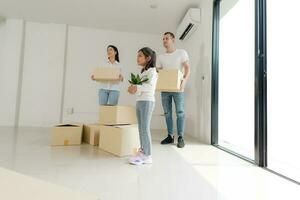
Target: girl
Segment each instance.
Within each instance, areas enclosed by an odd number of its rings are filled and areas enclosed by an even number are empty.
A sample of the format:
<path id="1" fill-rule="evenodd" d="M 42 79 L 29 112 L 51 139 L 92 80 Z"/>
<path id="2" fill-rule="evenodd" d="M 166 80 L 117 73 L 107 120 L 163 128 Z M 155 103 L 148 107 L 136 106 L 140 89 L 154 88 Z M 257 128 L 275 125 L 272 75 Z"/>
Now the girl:
<path id="1" fill-rule="evenodd" d="M 138 122 L 139 133 L 140 139 L 140 149 L 138 153 L 134 156 L 130 158 L 129 162 L 135 165 L 148 164 L 152 164 L 152 156 L 151 158 L 152 150 L 152 145 L 150 129 L 150 125 L 152 114 L 154 108 L 155 102 L 155 91 L 157 79 L 158 75 L 155 67 L 156 65 L 156 53 L 151 49 L 147 47 L 138 50 L 137 61 L 138 65 L 142 67 L 140 77 L 146 76 L 149 80 L 141 85 L 132 85 L 128 87 L 128 92 L 137 96 L 136 111 Z"/>
<path id="2" fill-rule="evenodd" d="M 120 84 L 122 80 L 123 82 L 123 76 L 120 74 L 119 80 L 118 80 L 114 82 L 104 82 L 100 83 L 99 96 L 99 105 L 117 105 L 120 93 Z M 119 53 L 118 48 L 112 45 L 107 46 L 107 52 L 108 60 L 104 63 L 104 67 L 111 67 L 119 69 L 121 72 L 122 66 L 120 63 L 119 57 Z M 93 75 L 91 80 L 95 80 Z"/>

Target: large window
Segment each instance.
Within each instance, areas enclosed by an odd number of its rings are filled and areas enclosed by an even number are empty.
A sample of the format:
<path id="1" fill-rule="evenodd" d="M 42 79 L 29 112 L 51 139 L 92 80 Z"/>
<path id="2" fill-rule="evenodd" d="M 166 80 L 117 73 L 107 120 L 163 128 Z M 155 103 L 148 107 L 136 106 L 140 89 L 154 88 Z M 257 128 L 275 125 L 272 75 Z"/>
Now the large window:
<path id="1" fill-rule="evenodd" d="M 244 0 L 237 1 L 229 0 L 222 0 L 220 4 L 219 37 L 219 112 L 219 122 L 218 126 L 219 130 L 219 136 L 218 143 L 219 145 L 244 156 L 250 159 L 254 160 L 254 44 L 255 46 L 254 27 L 255 18 L 254 13 L 254 1 Z"/>
<path id="2" fill-rule="evenodd" d="M 300 17 L 299 7 L 300 2 L 296 0 L 288 0 L 284 1 L 276 0 L 214 0 L 213 47 L 212 85 L 212 144 L 238 156 L 249 160 L 260 166 L 271 170 L 298 183 L 300 182 L 300 142 L 300 80 L 299 76 L 300 70 L 299 48 L 300 44 L 300 28 L 298 21 Z"/>
<path id="3" fill-rule="evenodd" d="M 296 0 L 287 0 L 283 1 L 277 0 L 270 0 L 267 4 L 267 47 L 268 51 L 267 55 L 268 65 L 268 104 L 268 167 L 273 170 L 300 182 L 300 120 L 300 61 L 299 57 L 300 53 L 300 28 L 299 24 L 300 14 L 299 10 L 300 2 Z"/>

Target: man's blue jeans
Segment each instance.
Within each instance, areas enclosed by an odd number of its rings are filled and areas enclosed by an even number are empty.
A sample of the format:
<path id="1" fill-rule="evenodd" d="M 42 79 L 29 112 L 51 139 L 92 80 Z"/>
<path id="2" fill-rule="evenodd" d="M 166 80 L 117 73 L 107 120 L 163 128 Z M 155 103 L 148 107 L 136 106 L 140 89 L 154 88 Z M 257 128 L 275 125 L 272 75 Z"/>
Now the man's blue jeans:
<path id="1" fill-rule="evenodd" d="M 166 121 L 168 133 L 169 135 L 173 136 L 173 126 L 172 107 L 172 100 L 174 100 L 176 112 L 177 120 L 177 132 L 178 136 L 184 136 L 185 122 L 184 96 L 184 92 L 162 92 L 161 94 L 162 104 Z"/>

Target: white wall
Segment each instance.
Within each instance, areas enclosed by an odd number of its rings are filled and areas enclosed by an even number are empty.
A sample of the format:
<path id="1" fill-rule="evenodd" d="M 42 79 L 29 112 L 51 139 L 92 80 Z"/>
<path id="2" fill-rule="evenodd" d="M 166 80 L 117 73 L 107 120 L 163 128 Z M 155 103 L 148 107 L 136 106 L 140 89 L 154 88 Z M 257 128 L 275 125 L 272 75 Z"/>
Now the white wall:
<path id="1" fill-rule="evenodd" d="M 200 28 L 200 33 L 201 37 L 200 44 L 200 62 L 202 67 L 200 68 L 201 74 L 204 78 L 201 85 L 201 90 L 199 94 L 201 98 L 201 105 L 199 110 L 198 117 L 200 120 L 199 129 L 200 131 L 197 137 L 208 144 L 210 144 L 211 140 L 211 85 L 212 75 L 211 71 L 212 67 L 212 33 L 213 11 L 213 0 L 202 0 L 200 6 L 202 9 L 202 20 Z"/>
<path id="2" fill-rule="evenodd" d="M 63 105 L 63 122 L 67 122 L 74 121 L 86 123 L 93 123 L 98 121 L 98 84 L 90 79 L 90 75 L 94 68 L 100 66 L 102 62 L 106 59 L 106 45 L 113 44 L 119 48 L 121 56 L 121 61 L 124 67 L 123 73 L 125 79 L 122 85 L 122 90 L 120 98 L 120 104 L 127 105 L 135 105 L 135 97 L 127 93 L 128 79 L 131 72 L 138 73 L 140 70 L 136 63 L 136 56 L 139 49 L 145 46 L 149 46 L 158 52 L 162 52 L 161 35 L 122 32 L 78 27 L 56 24 L 50 24 L 30 22 L 25 22 L 24 32 L 23 36 L 23 20 L 8 20 L 3 29 L 8 36 L 5 40 L 3 59 L 3 63 L 1 66 L 1 97 L 2 101 L 1 106 L 0 126 L 13 126 L 17 121 L 19 126 L 50 126 L 59 122 L 61 107 Z M 154 114 L 152 124 L 154 129 L 160 129 L 165 128 L 165 126 L 159 93 L 157 96 L 157 104 Z M 74 113 L 70 115 L 66 112 L 70 108 L 74 108 Z M 64 62 L 66 62 L 66 76 L 64 81 L 64 70 Z M 2 26 L 1 27 L 1 36 L 3 35 Z M 22 49 L 23 39 L 24 35 L 24 46 Z M 62 93 L 64 102 L 62 105 Z M 65 90 L 62 89 L 65 83 Z M 15 113 L 19 114 L 16 118 Z"/>
<path id="3" fill-rule="evenodd" d="M 1 15 L 0 18 L 0 70 L 3 62 L 3 51 L 5 39 L 5 21 L 1 21 Z"/>
<path id="4" fill-rule="evenodd" d="M 59 122 L 62 90 L 63 76 L 66 29 L 66 25 L 54 24 L 44 24 L 27 22 L 25 32 L 25 46 L 24 51 L 23 74 L 22 81 L 21 100 L 19 122 L 19 126 L 50 126 Z"/>
<path id="5" fill-rule="evenodd" d="M 1 40 L 1 44 L 3 44 L 2 55 L 1 63 L 0 68 L 0 97 L 1 101 L 0 108 L 0 126 L 14 126 L 15 122 L 15 116 L 17 105 L 17 101 L 19 78 L 19 74 L 21 59 L 23 31 L 23 20 L 19 20 L 9 19 L 2 26 L 1 37 L 5 41 Z"/>
<path id="6" fill-rule="evenodd" d="M 158 52 L 162 51 L 161 35 L 121 32 L 104 30 L 69 26 L 67 57 L 67 69 L 64 112 L 64 121 L 78 121 L 95 123 L 98 119 L 98 84 L 95 82 L 90 80 L 90 75 L 94 68 L 101 65 L 106 58 L 106 46 L 110 44 L 116 45 L 119 49 L 120 53 L 120 58 L 123 68 L 124 81 L 122 86 L 119 104 L 124 105 L 135 105 L 135 97 L 127 93 L 128 81 L 131 72 L 138 73 L 140 70 L 136 63 L 136 56 L 139 49 L 145 46 L 149 46 Z M 153 128 L 160 129 L 164 127 L 163 117 L 158 115 L 163 114 L 159 94 L 157 94 L 157 104 L 152 122 Z M 74 108 L 74 114 L 70 115 L 66 112 L 70 108 Z"/>
<path id="7" fill-rule="evenodd" d="M 200 25 L 194 34 L 187 40 L 183 42 L 178 43 L 179 48 L 183 48 L 187 50 L 190 56 L 191 74 L 190 80 L 187 86 L 186 91 L 186 129 L 187 133 L 191 135 L 205 143 L 210 144 L 211 136 L 211 64 L 212 42 L 212 12 L 213 0 L 202 0 L 199 6 L 201 9 L 201 21 Z"/>
<path id="8" fill-rule="evenodd" d="M 3 60 L 4 56 L 3 53 L 5 41 L 5 26 L 6 28 L 5 24 L 6 26 L 5 22 L 1 21 L 1 15 L 0 18 L 0 75 L 2 78 L 1 74 L 4 72 L 3 67 Z M 1 108 L 0 112 L 2 111 L 2 107 L 0 107 Z M 1 82 L 1 78 L 0 80 Z M 0 91 L 1 93 L 1 89 Z"/>

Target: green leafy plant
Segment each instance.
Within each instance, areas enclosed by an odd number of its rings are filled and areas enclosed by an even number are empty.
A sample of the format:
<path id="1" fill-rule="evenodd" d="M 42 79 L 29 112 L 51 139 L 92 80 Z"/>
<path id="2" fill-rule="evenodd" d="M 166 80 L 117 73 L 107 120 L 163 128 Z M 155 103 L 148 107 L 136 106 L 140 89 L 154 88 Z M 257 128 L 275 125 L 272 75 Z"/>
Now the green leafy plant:
<path id="1" fill-rule="evenodd" d="M 139 74 L 135 75 L 132 73 L 131 74 L 131 79 L 129 81 L 130 84 L 135 85 L 141 85 L 149 80 L 147 76 L 142 76 L 141 78 Z"/>

